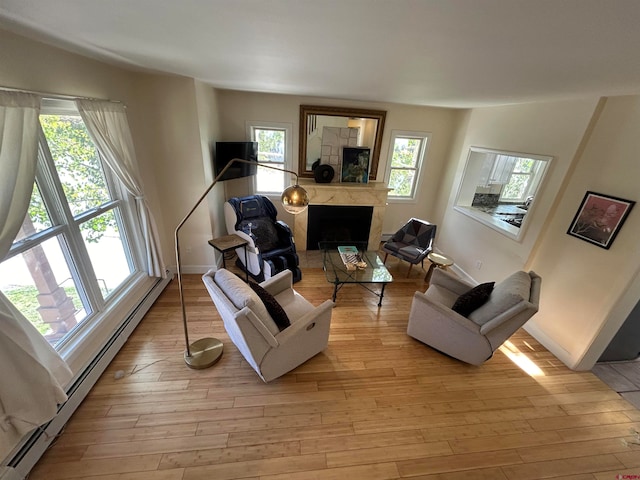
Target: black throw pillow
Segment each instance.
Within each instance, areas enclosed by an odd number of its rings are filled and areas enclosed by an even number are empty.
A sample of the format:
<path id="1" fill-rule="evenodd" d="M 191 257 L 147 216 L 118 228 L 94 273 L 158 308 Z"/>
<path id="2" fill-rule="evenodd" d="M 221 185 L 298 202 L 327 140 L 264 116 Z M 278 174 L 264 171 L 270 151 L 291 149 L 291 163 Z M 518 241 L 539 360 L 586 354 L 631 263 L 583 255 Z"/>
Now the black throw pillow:
<path id="1" fill-rule="evenodd" d="M 465 317 L 467 317 L 475 310 L 487 302 L 494 287 L 495 282 L 489 282 L 480 284 L 463 294 L 459 296 L 452 307 L 454 311 Z"/>
<path id="2" fill-rule="evenodd" d="M 290 321 L 285 311 L 273 296 L 266 290 L 258 284 L 254 282 L 249 282 L 249 286 L 254 290 L 263 303 L 276 324 L 279 330 L 282 331 L 290 326 Z"/>

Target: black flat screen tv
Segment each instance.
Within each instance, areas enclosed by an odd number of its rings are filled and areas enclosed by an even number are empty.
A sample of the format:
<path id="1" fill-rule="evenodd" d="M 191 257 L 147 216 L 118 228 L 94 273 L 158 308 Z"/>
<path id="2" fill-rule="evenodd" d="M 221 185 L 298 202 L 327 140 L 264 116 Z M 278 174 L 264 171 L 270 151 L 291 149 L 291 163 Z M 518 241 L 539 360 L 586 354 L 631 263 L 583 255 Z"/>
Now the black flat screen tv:
<path id="1" fill-rule="evenodd" d="M 250 164 L 238 162 L 233 163 L 230 167 L 218 181 L 222 181 L 256 175 L 257 172 L 258 142 L 216 142 L 216 146 L 214 154 L 214 174 L 216 178 L 224 168 L 232 159 L 237 158 L 250 161 L 255 163 Z"/>

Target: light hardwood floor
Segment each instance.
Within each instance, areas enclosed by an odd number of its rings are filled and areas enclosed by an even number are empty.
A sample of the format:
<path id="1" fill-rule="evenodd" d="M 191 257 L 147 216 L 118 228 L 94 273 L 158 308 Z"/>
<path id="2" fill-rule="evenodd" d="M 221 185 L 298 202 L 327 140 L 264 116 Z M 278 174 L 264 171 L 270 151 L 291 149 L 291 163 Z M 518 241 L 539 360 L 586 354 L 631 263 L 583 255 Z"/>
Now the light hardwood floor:
<path id="1" fill-rule="evenodd" d="M 29 479 L 154 480 L 246 479 L 250 480 L 383 479 L 519 480 L 549 478 L 568 480 L 608 480 L 620 475 L 640 475 L 640 446 L 632 431 L 640 430 L 640 412 L 591 373 L 572 372 L 521 329 L 511 340 L 510 355 L 535 375 L 526 372 L 501 351 L 481 367 L 467 366 L 437 352 L 405 335 L 407 320 L 413 292 L 424 289 L 424 271 L 418 268 L 406 279 L 407 263 L 389 261 L 395 280 L 387 289 L 382 308 L 376 306 L 377 298 L 358 286 L 345 286 L 339 293 L 333 315 L 329 348 L 302 366 L 268 385 L 260 380 L 230 341 L 198 275 L 185 278 L 191 340 L 213 335 L 225 341 L 222 361 L 207 370 L 189 370 L 182 361 L 184 341 L 176 281 L 165 290 L 53 445 L 33 470 Z M 304 268 L 304 279 L 294 287 L 315 305 L 331 296 L 332 290 L 320 268 Z M 120 380 L 113 377 L 119 369 L 127 373 Z"/>

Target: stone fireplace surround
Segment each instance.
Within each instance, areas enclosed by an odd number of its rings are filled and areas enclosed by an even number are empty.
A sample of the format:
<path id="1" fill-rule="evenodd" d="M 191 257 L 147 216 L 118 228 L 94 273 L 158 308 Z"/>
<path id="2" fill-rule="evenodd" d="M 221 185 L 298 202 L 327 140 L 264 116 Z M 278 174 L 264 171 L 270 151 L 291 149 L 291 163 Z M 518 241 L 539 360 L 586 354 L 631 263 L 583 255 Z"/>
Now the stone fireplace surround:
<path id="1" fill-rule="evenodd" d="M 357 205 L 373 207 L 370 233 L 368 241 L 368 250 L 377 250 L 382 234 L 382 226 L 389 188 L 384 183 L 374 182 L 365 184 L 351 183 L 342 183 L 320 184 L 300 178 L 300 185 L 306 189 L 309 195 L 311 205 L 339 205 L 348 206 Z M 294 235 L 297 251 L 306 251 L 307 242 L 308 211 L 305 211 L 295 216 Z"/>

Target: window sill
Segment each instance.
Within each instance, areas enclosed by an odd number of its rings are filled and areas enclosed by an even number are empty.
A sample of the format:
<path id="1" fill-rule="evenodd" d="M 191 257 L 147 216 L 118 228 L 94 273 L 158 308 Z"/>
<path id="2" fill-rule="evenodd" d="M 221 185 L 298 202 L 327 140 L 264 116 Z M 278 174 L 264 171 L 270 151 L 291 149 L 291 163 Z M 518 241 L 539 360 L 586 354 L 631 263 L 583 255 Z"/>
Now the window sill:
<path id="1" fill-rule="evenodd" d="M 387 202 L 389 203 L 404 204 L 416 204 L 418 200 L 414 197 L 387 197 Z"/>
<path id="2" fill-rule="evenodd" d="M 470 206 L 454 206 L 454 210 L 467 216 L 470 217 L 507 237 L 517 241 L 519 241 L 523 234 L 523 229 L 521 226 L 520 228 L 513 226 L 497 217 L 483 212 Z"/>

